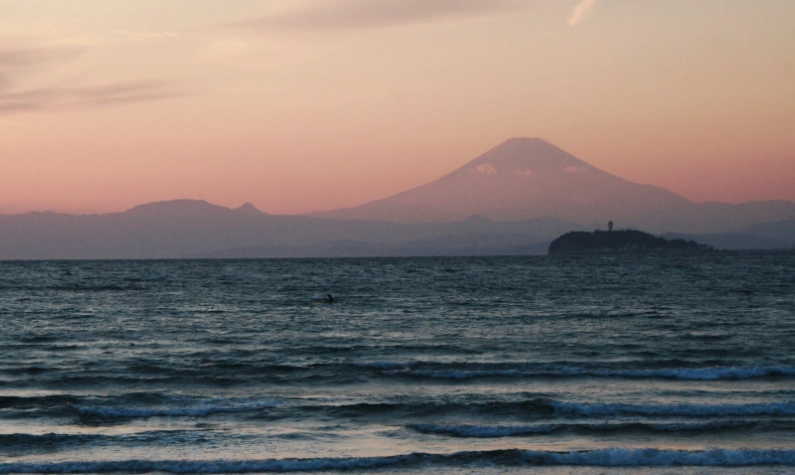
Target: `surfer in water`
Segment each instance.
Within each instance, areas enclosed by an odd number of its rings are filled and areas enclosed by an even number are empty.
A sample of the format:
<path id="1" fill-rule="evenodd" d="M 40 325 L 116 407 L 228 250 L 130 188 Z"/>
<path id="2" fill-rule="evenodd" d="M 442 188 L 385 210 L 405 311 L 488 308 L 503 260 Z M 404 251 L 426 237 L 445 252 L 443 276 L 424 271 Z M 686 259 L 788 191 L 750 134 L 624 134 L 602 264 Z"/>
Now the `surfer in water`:
<path id="1" fill-rule="evenodd" d="M 326 303 L 330 304 L 334 302 L 333 296 L 331 294 L 327 294 L 327 297 L 323 298 L 319 298 L 313 299 L 312 298 L 311 303 Z"/>

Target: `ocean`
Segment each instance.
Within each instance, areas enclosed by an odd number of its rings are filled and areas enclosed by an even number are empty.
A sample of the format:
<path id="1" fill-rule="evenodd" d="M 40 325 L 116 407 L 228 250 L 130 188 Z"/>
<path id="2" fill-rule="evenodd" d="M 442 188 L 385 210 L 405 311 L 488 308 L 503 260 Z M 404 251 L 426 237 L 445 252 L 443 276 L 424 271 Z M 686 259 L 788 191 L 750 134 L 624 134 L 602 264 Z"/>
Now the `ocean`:
<path id="1" fill-rule="evenodd" d="M 342 471 L 360 473 L 704 474 L 795 473 L 795 253 L 740 253 L 714 252 L 467 258 L 439 258 L 0 262 L 0 473 L 237 473 Z M 309 303 L 329 292 L 335 297 L 332 304 Z"/>

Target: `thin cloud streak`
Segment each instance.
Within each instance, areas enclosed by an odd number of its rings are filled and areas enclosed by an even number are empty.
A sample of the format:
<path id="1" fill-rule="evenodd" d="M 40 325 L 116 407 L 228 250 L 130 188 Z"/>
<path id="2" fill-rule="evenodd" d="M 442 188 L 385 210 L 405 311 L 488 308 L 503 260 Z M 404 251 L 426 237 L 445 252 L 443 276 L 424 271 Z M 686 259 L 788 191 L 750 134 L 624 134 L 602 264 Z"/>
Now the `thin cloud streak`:
<path id="1" fill-rule="evenodd" d="M 571 15 L 568 20 L 570 26 L 573 26 L 579 23 L 583 20 L 598 1 L 599 0 L 582 0 L 575 6 L 573 10 Z"/>
<path id="2" fill-rule="evenodd" d="M 84 106 L 96 106 L 168 99 L 189 95 L 189 92 L 166 82 L 150 80 L 128 81 L 120 81 L 88 86 L 47 86 L 35 88 L 21 88 L 15 85 L 27 82 L 31 74 L 50 68 L 56 64 L 74 60 L 85 52 L 86 48 L 74 47 L 41 47 L 37 46 L 11 47 L 0 45 L 0 115 L 30 112 L 46 112 Z"/>
<path id="3" fill-rule="evenodd" d="M 73 60 L 83 53 L 85 49 L 78 47 L 17 47 L 13 48 L 0 46 L 0 71 L 4 71 L 41 65 Z"/>
<path id="4" fill-rule="evenodd" d="M 295 30 L 299 31 L 360 29 L 386 27 L 437 20 L 452 17 L 464 17 L 522 8 L 533 2 L 533 0 L 492 0 L 487 2 L 480 0 L 438 0 L 434 1 L 422 0 L 348 0 L 344 2 L 325 2 L 310 8 L 238 22 L 227 26 L 237 28 L 268 31 L 273 30 Z"/>
<path id="5" fill-rule="evenodd" d="M 168 99 L 186 96 L 189 92 L 178 89 L 165 83 L 154 81 L 132 81 L 113 83 L 95 86 L 68 88 L 43 88 L 14 92 L 0 92 L 0 116 L 14 113 L 56 111 L 83 106 L 94 106 Z"/>

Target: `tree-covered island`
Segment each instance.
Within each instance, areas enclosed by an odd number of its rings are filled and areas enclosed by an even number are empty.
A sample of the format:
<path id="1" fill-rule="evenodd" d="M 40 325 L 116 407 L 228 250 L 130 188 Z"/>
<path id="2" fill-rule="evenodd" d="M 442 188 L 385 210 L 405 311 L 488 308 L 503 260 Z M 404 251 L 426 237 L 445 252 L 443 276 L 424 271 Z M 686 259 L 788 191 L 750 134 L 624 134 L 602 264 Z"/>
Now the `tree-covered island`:
<path id="1" fill-rule="evenodd" d="M 710 250 L 710 247 L 692 240 L 676 239 L 669 240 L 644 232 L 636 230 L 612 230 L 606 231 L 596 230 L 592 232 L 576 231 L 567 233 L 557 238 L 550 243 L 548 254 L 619 252 L 646 252 L 676 250 L 701 251 Z"/>

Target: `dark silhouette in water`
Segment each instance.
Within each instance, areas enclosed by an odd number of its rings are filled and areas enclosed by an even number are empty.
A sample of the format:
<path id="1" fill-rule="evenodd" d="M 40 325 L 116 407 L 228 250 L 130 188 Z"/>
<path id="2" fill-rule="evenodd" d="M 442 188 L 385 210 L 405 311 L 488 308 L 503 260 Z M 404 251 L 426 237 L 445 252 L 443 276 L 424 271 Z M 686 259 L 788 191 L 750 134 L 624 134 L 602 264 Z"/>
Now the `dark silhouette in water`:
<path id="1" fill-rule="evenodd" d="M 330 304 L 334 302 L 333 296 L 331 294 L 327 294 L 327 298 L 319 298 L 313 299 L 312 298 L 311 303 L 326 303 Z"/>
<path id="2" fill-rule="evenodd" d="M 603 231 L 597 230 L 593 232 L 569 232 L 557 238 L 550 243 L 548 254 L 583 253 L 608 252 L 638 252 L 664 250 L 707 250 L 711 248 L 691 240 L 677 239 L 668 240 L 645 232 L 634 230 Z"/>

